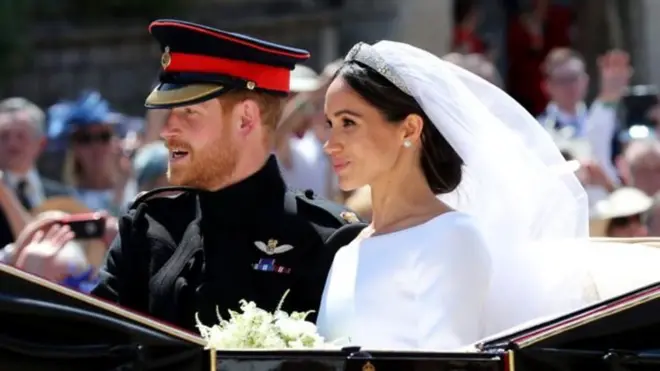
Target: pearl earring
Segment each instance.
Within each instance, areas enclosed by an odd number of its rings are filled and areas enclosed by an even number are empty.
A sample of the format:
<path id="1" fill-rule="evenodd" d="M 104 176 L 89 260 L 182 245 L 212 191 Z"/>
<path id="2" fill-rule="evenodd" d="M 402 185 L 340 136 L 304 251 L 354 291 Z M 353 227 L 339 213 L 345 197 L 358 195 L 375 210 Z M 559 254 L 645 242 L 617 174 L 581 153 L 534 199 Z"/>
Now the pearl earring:
<path id="1" fill-rule="evenodd" d="M 404 139 L 403 146 L 406 148 L 410 148 L 412 146 L 412 142 L 410 140 L 406 139 L 405 141 Z"/>

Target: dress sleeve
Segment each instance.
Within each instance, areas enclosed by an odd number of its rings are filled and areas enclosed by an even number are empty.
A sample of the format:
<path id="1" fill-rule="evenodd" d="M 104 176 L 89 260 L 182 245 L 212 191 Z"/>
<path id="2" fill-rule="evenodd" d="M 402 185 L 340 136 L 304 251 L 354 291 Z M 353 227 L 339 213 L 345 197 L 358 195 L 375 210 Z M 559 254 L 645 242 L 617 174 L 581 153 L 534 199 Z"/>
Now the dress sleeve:
<path id="1" fill-rule="evenodd" d="M 429 236 L 428 247 L 420 256 L 418 264 L 417 309 L 419 314 L 417 344 L 419 349 L 436 350 L 448 350 L 460 348 L 480 340 L 482 336 L 482 313 L 488 293 L 492 266 L 485 239 L 473 220 L 468 215 L 460 215 L 451 223 L 447 223 L 435 232 L 437 236 Z"/>

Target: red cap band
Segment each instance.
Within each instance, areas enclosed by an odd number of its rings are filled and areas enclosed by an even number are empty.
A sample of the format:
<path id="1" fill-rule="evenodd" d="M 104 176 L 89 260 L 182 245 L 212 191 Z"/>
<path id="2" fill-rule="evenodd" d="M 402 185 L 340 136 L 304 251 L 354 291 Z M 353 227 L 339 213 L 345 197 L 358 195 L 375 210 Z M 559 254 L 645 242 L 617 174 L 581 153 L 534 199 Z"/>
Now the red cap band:
<path id="1" fill-rule="evenodd" d="M 164 68 L 164 72 L 177 72 L 208 73 L 225 75 L 245 80 L 254 82 L 257 88 L 284 92 L 288 93 L 290 89 L 290 70 L 287 68 L 270 66 L 251 62 L 208 56 L 179 53 L 171 52 L 169 62 Z"/>

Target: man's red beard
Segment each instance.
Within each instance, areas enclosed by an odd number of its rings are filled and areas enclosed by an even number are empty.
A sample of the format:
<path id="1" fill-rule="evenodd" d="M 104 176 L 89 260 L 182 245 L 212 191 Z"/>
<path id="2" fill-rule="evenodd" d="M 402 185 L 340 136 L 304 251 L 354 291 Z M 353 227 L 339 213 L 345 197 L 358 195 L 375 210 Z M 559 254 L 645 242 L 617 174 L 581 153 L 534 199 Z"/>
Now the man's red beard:
<path id="1" fill-rule="evenodd" d="M 172 166 L 172 163 L 168 164 L 167 178 L 170 184 L 180 186 L 187 186 L 200 189 L 209 190 L 214 190 L 229 182 L 236 169 L 238 155 L 235 146 L 228 140 L 219 140 L 213 143 L 208 144 L 203 148 L 194 149 L 188 145 L 181 142 L 172 141 L 168 143 L 168 147 L 178 146 L 178 148 L 185 148 L 188 152 L 186 162 Z"/>

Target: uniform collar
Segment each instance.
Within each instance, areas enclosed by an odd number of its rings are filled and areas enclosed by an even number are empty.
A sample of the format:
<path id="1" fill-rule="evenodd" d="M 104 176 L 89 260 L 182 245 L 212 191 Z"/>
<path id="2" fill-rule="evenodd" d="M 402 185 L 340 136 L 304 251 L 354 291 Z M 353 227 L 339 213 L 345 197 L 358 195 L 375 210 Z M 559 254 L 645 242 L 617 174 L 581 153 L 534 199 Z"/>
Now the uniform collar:
<path id="1" fill-rule="evenodd" d="M 281 175 L 275 156 L 271 155 L 264 166 L 258 171 L 247 178 L 226 188 L 213 192 L 203 191 L 199 193 L 202 214 L 207 218 L 209 214 L 229 216 L 240 213 L 253 212 L 254 209 L 263 207 L 274 202 L 282 202 L 286 187 L 285 183 Z"/>

